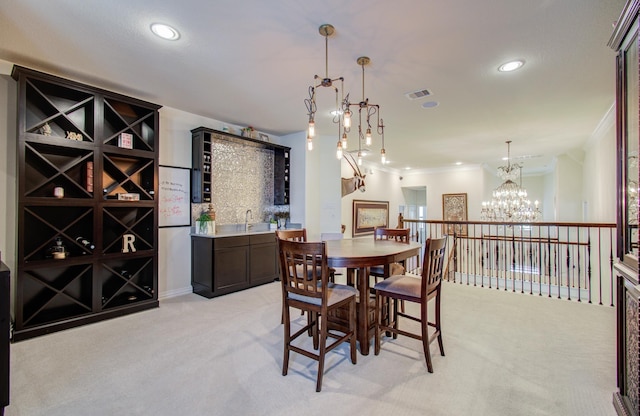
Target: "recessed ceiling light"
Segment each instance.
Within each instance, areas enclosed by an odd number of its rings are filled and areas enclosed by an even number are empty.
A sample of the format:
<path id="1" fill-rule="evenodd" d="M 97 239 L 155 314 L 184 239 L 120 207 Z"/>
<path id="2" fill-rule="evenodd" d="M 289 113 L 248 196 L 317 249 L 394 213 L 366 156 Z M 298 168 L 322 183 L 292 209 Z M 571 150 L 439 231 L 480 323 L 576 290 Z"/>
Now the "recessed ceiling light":
<path id="1" fill-rule="evenodd" d="M 174 28 L 168 25 L 160 23 L 153 23 L 150 27 L 151 31 L 156 35 L 166 40 L 176 40 L 180 38 L 180 33 Z"/>
<path id="2" fill-rule="evenodd" d="M 427 101 L 429 102 L 424 102 L 422 105 L 423 108 L 433 108 L 438 106 L 439 104 L 439 102 L 433 101 Z"/>
<path id="3" fill-rule="evenodd" d="M 516 70 L 520 68 L 525 64 L 524 60 L 515 60 L 513 61 L 507 62 L 503 64 L 498 67 L 498 71 L 503 72 L 510 72 Z"/>
<path id="4" fill-rule="evenodd" d="M 458 166 L 463 164 L 464 163 L 459 161 L 454 163 L 456 164 L 454 165 L 458 165 Z"/>

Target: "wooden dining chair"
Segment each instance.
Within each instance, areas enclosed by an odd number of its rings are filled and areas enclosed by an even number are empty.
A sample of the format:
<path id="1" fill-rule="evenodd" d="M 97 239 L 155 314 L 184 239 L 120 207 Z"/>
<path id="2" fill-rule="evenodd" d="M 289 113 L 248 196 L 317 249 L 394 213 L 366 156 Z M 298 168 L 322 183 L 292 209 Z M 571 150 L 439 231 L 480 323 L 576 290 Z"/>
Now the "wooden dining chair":
<path id="1" fill-rule="evenodd" d="M 381 336 L 383 332 L 388 332 L 396 336 L 401 335 L 410 337 L 422 341 L 428 371 L 432 373 L 433 369 L 429 345 L 437 338 L 441 355 L 444 356 L 441 326 L 441 286 L 443 267 L 445 260 L 446 236 L 438 239 L 427 239 L 423 258 L 422 275 L 418 276 L 409 274 L 393 276 L 379 282 L 374 286 L 376 297 L 375 355 L 379 355 L 381 343 Z M 419 334 L 399 329 L 399 317 L 421 322 L 421 333 Z M 398 300 L 416 303 L 420 305 L 420 317 L 398 311 Z M 435 301 L 435 315 L 432 321 L 429 321 L 428 310 L 428 303 L 431 299 Z M 391 301 L 393 303 L 391 316 L 387 317 L 383 316 L 386 308 L 382 306 Z M 435 328 L 430 336 L 429 327 Z"/>
<path id="2" fill-rule="evenodd" d="M 276 236 L 281 239 L 292 241 L 303 242 L 308 242 L 307 238 L 306 228 L 300 229 L 276 230 Z M 329 268 L 329 279 L 331 282 L 335 282 L 336 269 L 332 268 Z"/>
<path id="3" fill-rule="evenodd" d="M 374 240 L 392 240 L 397 242 L 410 243 L 410 228 L 390 228 L 376 227 L 374 230 Z M 395 262 L 385 267 L 384 265 L 376 266 L 370 268 L 369 274 L 377 278 L 385 278 L 393 275 L 404 274 L 405 272 L 404 264 Z"/>
<path id="4" fill-rule="evenodd" d="M 326 242 L 298 242 L 278 239 L 282 292 L 284 308 L 284 343 L 283 376 L 287 376 L 290 352 L 295 352 L 318 361 L 316 392 L 321 391 L 324 368 L 325 354 L 344 342 L 349 342 L 351 363 L 356 364 L 356 299 L 357 289 L 350 286 L 336 284 L 329 282 L 326 248 Z M 328 315 L 340 308 L 346 308 L 348 312 L 348 327 L 344 332 L 328 329 Z M 292 334 L 289 308 L 296 308 L 306 312 L 310 318 L 305 326 Z M 294 340 L 311 329 L 314 350 L 305 349 L 298 343 L 294 344 Z M 326 345 L 330 337 L 336 340 Z"/>
<path id="5" fill-rule="evenodd" d="M 292 241 L 303 242 L 307 242 L 307 238 L 306 227 L 301 229 L 297 229 L 277 230 L 275 235 L 280 239 Z"/>

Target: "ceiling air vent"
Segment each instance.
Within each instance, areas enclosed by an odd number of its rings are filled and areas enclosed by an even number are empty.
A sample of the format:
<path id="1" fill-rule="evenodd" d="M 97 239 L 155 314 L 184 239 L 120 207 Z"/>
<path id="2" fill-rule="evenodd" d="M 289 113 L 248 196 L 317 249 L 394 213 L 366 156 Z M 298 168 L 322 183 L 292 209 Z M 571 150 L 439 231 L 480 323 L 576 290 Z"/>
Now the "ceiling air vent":
<path id="1" fill-rule="evenodd" d="M 413 91 L 415 92 L 406 93 L 405 95 L 408 99 L 413 100 L 421 98 L 427 96 L 431 95 L 430 91 L 426 89 L 421 89 L 423 90 Z"/>

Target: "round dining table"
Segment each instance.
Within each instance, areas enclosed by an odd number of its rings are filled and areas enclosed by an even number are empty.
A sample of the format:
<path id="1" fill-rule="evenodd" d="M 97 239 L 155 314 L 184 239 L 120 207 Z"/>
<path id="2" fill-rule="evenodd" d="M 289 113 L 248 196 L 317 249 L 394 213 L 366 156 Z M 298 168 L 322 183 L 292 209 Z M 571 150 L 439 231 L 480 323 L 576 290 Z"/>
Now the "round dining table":
<path id="1" fill-rule="evenodd" d="M 357 307 L 357 336 L 360 346 L 360 352 L 364 355 L 369 355 L 370 340 L 374 337 L 373 323 L 369 318 L 369 267 L 384 265 L 386 270 L 391 263 L 399 262 L 415 256 L 420 256 L 422 247 L 421 243 L 411 241 L 407 243 L 387 240 L 375 240 L 371 237 L 363 238 L 332 240 L 326 241 L 328 266 L 335 268 L 347 268 L 347 284 L 356 286 L 359 293 L 359 301 Z"/>

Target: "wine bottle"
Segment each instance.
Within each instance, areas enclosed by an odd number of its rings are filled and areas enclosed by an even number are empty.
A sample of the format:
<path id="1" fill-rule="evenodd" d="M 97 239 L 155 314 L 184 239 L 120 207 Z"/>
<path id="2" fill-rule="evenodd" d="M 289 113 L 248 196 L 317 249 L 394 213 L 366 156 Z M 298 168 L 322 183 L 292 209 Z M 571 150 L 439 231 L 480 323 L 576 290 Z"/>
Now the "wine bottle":
<path id="1" fill-rule="evenodd" d="M 88 240 L 83 237 L 80 236 L 76 238 L 75 241 L 80 244 L 87 249 L 92 251 L 95 249 L 95 245 Z"/>

